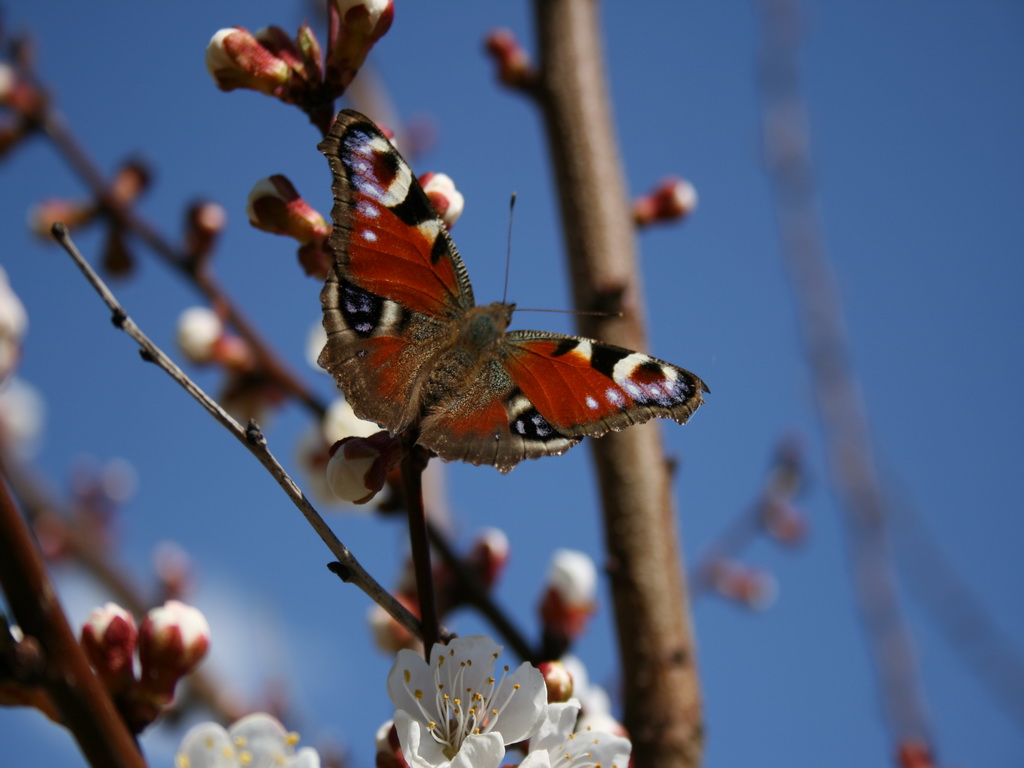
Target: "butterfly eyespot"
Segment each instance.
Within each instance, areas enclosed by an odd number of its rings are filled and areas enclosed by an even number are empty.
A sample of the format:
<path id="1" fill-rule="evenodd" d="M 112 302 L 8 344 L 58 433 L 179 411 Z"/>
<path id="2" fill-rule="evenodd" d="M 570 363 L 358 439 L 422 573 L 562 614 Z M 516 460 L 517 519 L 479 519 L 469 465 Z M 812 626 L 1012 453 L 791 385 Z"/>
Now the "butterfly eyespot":
<path id="1" fill-rule="evenodd" d="M 587 407 L 592 410 L 596 410 L 599 406 L 597 400 L 592 397 L 588 395 L 585 400 Z"/>
<path id="2" fill-rule="evenodd" d="M 377 236 L 375 232 L 368 230 L 364 230 L 360 233 L 362 238 L 368 242 L 372 243 L 377 241 Z"/>

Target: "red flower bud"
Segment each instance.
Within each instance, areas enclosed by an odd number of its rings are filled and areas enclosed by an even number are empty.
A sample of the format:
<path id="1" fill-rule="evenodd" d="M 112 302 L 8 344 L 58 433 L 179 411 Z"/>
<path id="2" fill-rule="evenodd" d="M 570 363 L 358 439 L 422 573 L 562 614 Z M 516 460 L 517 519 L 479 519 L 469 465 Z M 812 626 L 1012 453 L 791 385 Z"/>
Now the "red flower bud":
<path id="1" fill-rule="evenodd" d="M 540 663 L 537 667 L 544 677 L 549 703 L 565 703 L 573 696 L 573 677 L 562 661 L 549 661 Z"/>
<path id="2" fill-rule="evenodd" d="M 222 90 L 249 89 L 276 96 L 280 95 L 290 81 L 292 71 L 288 62 L 268 50 L 257 38 L 242 27 L 232 27 L 219 30 L 211 39 L 206 50 L 206 65 L 216 84 Z"/>
<path id="3" fill-rule="evenodd" d="M 274 175 L 257 183 L 249 194 L 247 212 L 251 225 L 261 230 L 291 237 L 303 244 L 325 239 L 331 230 L 325 219 L 303 199 L 299 195 L 289 180 L 284 175 Z"/>
<path id="4" fill-rule="evenodd" d="M 352 81 L 372 47 L 389 29 L 394 17 L 394 0 L 332 0 L 330 8 L 332 19 L 332 28 L 337 30 L 330 43 L 327 56 L 327 74 L 325 78 L 330 86 L 339 93 L 343 92 Z"/>
<path id="5" fill-rule="evenodd" d="M 669 178 L 649 193 L 638 198 L 634 203 L 634 219 L 636 226 L 641 227 L 660 222 L 666 222 L 688 218 L 696 208 L 698 201 L 697 192 L 691 183 L 682 179 Z"/>
<path id="6" fill-rule="evenodd" d="M 179 601 L 170 600 L 160 607 L 150 610 L 141 626 L 139 636 L 139 654 L 141 665 L 140 691 L 154 701 L 169 703 L 173 697 L 174 688 L 178 680 L 193 669 L 205 655 L 209 647 L 210 631 L 208 623 L 200 611 Z"/>
<path id="7" fill-rule="evenodd" d="M 597 575 L 592 559 L 586 553 L 564 549 L 554 552 L 548 576 L 548 586 L 543 598 L 540 610 L 546 634 L 554 638 L 569 640 L 580 637 L 590 616 L 594 612 Z"/>
<path id="8" fill-rule="evenodd" d="M 191 205 L 187 213 L 185 228 L 185 249 L 191 259 L 196 260 L 202 259 L 210 254 L 218 236 L 223 230 L 226 224 L 227 215 L 223 207 L 215 202 L 205 201 Z"/>
<path id="9" fill-rule="evenodd" d="M 509 542 L 507 536 L 502 530 L 495 528 L 488 528 L 479 534 L 467 558 L 467 562 L 476 572 L 482 584 L 487 587 L 495 586 L 509 560 Z"/>
<path id="10" fill-rule="evenodd" d="M 92 666 L 111 694 L 120 694 L 127 690 L 134 681 L 133 659 L 138 633 L 134 619 L 128 611 L 113 603 L 107 603 L 104 607 L 93 609 L 81 631 L 80 642 Z"/>
<path id="11" fill-rule="evenodd" d="M 515 88 L 529 88 L 536 82 L 536 73 L 527 54 L 511 31 L 506 29 L 500 29 L 489 33 L 484 46 L 497 63 L 499 80 L 506 85 Z"/>
<path id="12" fill-rule="evenodd" d="M 438 214 L 442 219 L 447 229 L 451 229 L 461 214 L 464 208 L 464 197 L 456 188 L 452 179 L 446 174 L 429 172 L 419 178 L 420 184 Z"/>

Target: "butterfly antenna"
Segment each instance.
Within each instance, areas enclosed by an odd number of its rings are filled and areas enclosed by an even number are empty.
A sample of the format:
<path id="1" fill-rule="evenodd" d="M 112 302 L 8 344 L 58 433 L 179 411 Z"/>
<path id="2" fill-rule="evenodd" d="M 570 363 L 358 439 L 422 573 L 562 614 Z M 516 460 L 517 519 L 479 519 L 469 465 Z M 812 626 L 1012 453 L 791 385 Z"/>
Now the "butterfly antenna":
<path id="1" fill-rule="evenodd" d="M 568 310 L 547 308 L 517 308 L 516 312 L 545 312 L 569 314 L 576 316 L 587 316 L 607 318 L 612 317 L 624 317 L 624 312 Z"/>
<path id="2" fill-rule="evenodd" d="M 513 224 L 513 216 L 516 199 L 516 192 L 511 193 L 510 205 L 509 224 L 507 242 L 506 270 L 505 275 L 505 282 L 503 294 L 502 303 L 506 303 L 510 272 L 511 254 L 511 243 Z"/>

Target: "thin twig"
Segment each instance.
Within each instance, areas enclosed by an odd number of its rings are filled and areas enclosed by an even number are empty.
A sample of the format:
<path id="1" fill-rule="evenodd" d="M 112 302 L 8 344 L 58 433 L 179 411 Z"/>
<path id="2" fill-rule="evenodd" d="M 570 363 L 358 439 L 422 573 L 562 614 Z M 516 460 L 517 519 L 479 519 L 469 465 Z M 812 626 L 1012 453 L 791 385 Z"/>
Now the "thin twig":
<path id="1" fill-rule="evenodd" d="M 424 457 L 415 448 L 417 433 L 414 431 L 406 436 L 408 448 L 402 460 L 401 469 L 404 504 L 408 521 L 410 543 L 420 611 L 424 654 L 428 661 L 434 645 L 439 639 L 439 622 L 427 527 L 426 513 L 423 500 L 422 473 L 425 467 Z"/>
<path id="2" fill-rule="evenodd" d="M 129 206 L 123 204 L 112 196 L 103 174 L 74 136 L 61 116 L 52 106 L 46 105 L 37 119 L 41 129 L 72 168 L 84 182 L 99 204 L 101 213 L 131 232 L 150 248 L 165 264 L 191 281 L 212 305 L 225 313 L 225 319 L 247 343 L 268 375 L 318 417 L 322 417 L 326 407 L 277 357 L 249 320 L 220 287 L 206 263 L 188 258 L 159 233 L 153 225 Z"/>
<path id="3" fill-rule="evenodd" d="M 478 610 L 492 625 L 497 632 L 509 645 L 521 660 L 536 663 L 544 660 L 539 652 L 533 649 L 523 635 L 501 607 L 496 603 L 488 589 L 483 586 L 479 577 L 456 552 L 447 537 L 436 525 L 432 525 L 428 517 L 427 530 L 431 544 L 438 553 L 447 568 L 454 574 L 459 587 L 467 602 Z"/>
<path id="4" fill-rule="evenodd" d="M 243 427 L 197 385 L 156 345 L 141 331 L 106 285 L 82 256 L 69 237 L 66 226 L 58 223 L 53 226 L 53 234 L 72 258 L 112 312 L 114 324 L 130 336 L 140 347 L 144 356 L 164 370 L 250 451 L 274 478 L 336 558 L 338 562 L 333 569 L 344 581 L 353 583 L 384 609 L 407 630 L 417 637 L 421 636 L 420 622 L 386 590 L 369 575 L 348 549 L 337 537 L 270 451 L 260 429 L 251 421 L 248 427 Z"/>
<path id="5" fill-rule="evenodd" d="M 931 735 L 911 634 L 902 610 L 892 566 L 889 525 L 890 504 L 882 489 L 870 437 L 862 393 L 853 367 L 842 317 L 842 302 L 827 252 L 814 178 L 807 127 L 807 107 L 799 85 L 798 48 L 801 36 L 801 20 L 797 0 L 759 0 L 762 36 L 759 63 L 762 97 L 765 164 L 774 189 L 784 261 L 793 288 L 829 463 L 831 480 L 847 524 L 853 582 L 883 706 L 883 716 L 894 743 L 894 753 L 907 744 L 930 745 Z"/>

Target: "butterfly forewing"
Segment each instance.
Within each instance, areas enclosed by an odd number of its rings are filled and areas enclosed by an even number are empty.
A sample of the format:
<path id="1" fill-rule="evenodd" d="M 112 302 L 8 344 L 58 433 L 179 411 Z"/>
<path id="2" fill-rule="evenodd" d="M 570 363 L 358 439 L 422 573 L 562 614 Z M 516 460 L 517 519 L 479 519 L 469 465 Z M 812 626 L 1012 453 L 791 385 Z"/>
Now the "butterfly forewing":
<path id="1" fill-rule="evenodd" d="M 334 176 L 333 230 L 330 243 L 335 254 L 340 275 L 372 294 L 398 303 L 407 309 L 435 316 L 451 316 L 474 305 L 472 290 L 462 262 L 443 224 L 408 166 L 387 139 L 371 121 L 355 112 L 346 110 L 340 113 L 330 132 L 320 145 L 321 151 L 328 157 Z"/>

